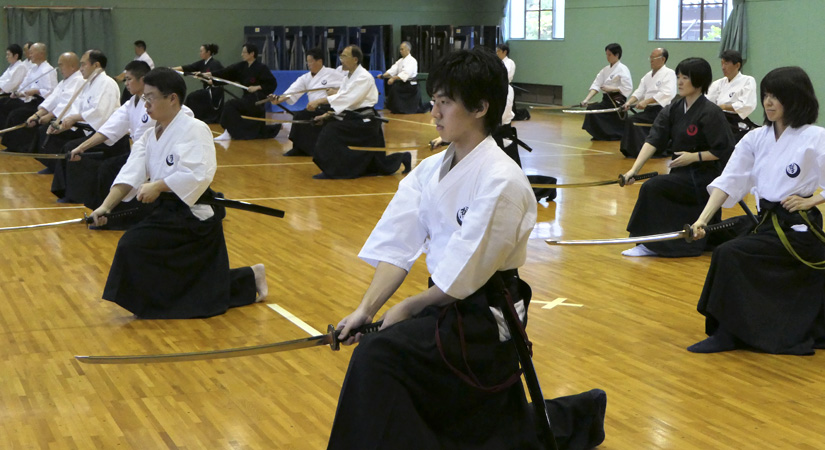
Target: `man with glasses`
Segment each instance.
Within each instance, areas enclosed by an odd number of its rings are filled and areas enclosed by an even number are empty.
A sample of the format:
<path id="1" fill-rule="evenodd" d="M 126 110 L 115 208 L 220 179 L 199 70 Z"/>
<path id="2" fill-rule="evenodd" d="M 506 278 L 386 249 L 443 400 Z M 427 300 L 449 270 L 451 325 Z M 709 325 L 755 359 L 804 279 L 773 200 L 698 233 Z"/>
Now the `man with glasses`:
<path id="1" fill-rule="evenodd" d="M 270 94 L 269 98 L 272 104 L 276 105 L 285 102 L 291 105 L 295 104 L 307 90 L 327 88 L 327 90 L 317 90 L 306 93 L 309 101 L 306 110 L 294 112 L 293 120 L 311 120 L 327 111 L 318 109 L 322 99 L 326 98 L 329 89 L 339 89 L 344 73 L 324 66 L 323 57 L 323 50 L 314 47 L 306 52 L 306 64 L 309 72 L 301 76 L 281 95 Z M 292 149 L 285 153 L 284 156 L 312 156 L 320 128 L 312 125 L 298 123 L 291 126 L 289 137 L 293 144 Z"/>
<path id="2" fill-rule="evenodd" d="M 403 163 L 405 174 L 411 169 L 411 154 L 407 152 L 387 155 L 382 152 L 350 150 L 348 146 L 384 147 L 385 143 L 380 121 L 376 119 L 378 114 L 374 107 L 378 100 L 378 92 L 375 81 L 370 73 L 360 65 L 364 55 L 359 47 L 352 45 L 345 48 L 339 55 L 345 76 L 340 89 L 337 93 L 319 100 L 317 106 L 328 105 L 333 110 L 313 119 L 320 123 L 325 122 L 316 143 L 313 162 L 323 171 L 312 177 L 316 179 L 348 179 L 374 175 L 390 175 L 398 171 Z"/>
<path id="3" fill-rule="evenodd" d="M 221 222 L 225 214 L 224 208 L 195 203 L 207 191 L 217 169 L 215 149 L 211 131 L 207 125 L 182 111 L 181 105 L 186 93 L 186 86 L 182 77 L 169 68 L 156 68 L 144 76 L 144 99 L 147 114 L 156 124 L 136 140 L 128 160 L 117 176 L 104 202 L 91 215 L 97 227 L 108 222 L 107 215 L 123 200 L 137 199 L 140 203 L 153 204 L 151 214 L 123 234 L 119 242 L 102 297 L 119 305 L 142 319 L 175 319 L 208 317 L 224 313 L 228 308 L 250 304 L 266 297 L 267 287 L 263 264 L 230 270 L 228 256 Z"/>
<path id="4" fill-rule="evenodd" d="M 402 57 L 386 72 L 377 76 L 379 79 L 384 78 L 386 85 L 387 101 L 386 108 L 396 114 L 415 114 L 423 111 L 418 83 L 416 79 L 418 68 L 417 60 L 410 54 L 412 49 L 409 42 L 405 41 L 400 44 L 399 51 Z"/>
<path id="5" fill-rule="evenodd" d="M 59 122 L 55 121 L 44 130 L 40 130 L 39 140 L 37 151 L 49 154 L 64 153 L 73 149 L 81 142 L 98 130 L 119 106 L 119 90 L 116 82 L 104 72 L 108 59 L 101 50 L 92 49 L 84 53 L 80 61 L 80 71 L 85 81 L 79 94 L 75 97 L 68 111 Z M 40 173 L 53 173 L 57 170 L 65 170 L 65 161 L 60 165 L 54 164 L 54 160 L 46 160 L 47 168 Z M 128 144 L 120 144 L 119 151 L 128 151 Z M 72 141 L 77 141 L 67 146 Z"/>
<path id="6" fill-rule="evenodd" d="M 676 95 L 676 75 L 674 71 L 665 65 L 669 56 L 667 50 L 663 48 L 655 48 L 649 57 L 651 71 L 645 74 L 636 90 L 623 106 L 624 112 L 633 107 L 642 112 L 628 118 L 625 122 L 625 132 L 620 143 L 620 151 L 627 157 L 636 157 L 644 144 L 650 129 L 648 125 L 653 123 L 661 110 L 670 103 Z M 653 157 L 663 157 L 668 156 L 667 149 L 663 148 Z"/>

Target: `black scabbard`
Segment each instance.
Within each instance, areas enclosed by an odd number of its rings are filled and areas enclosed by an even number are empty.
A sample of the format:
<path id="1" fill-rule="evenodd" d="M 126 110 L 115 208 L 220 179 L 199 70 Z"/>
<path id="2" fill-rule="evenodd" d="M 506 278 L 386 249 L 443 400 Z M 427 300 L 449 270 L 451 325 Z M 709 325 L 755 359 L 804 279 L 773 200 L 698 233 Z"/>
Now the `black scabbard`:
<path id="1" fill-rule="evenodd" d="M 203 204 L 215 206 L 221 206 L 226 208 L 243 210 L 245 211 L 267 215 L 280 218 L 284 217 L 285 213 L 284 211 L 276 209 L 241 201 L 228 199 L 207 195 L 203 195 L 195 202 L 198 204 Z"/>

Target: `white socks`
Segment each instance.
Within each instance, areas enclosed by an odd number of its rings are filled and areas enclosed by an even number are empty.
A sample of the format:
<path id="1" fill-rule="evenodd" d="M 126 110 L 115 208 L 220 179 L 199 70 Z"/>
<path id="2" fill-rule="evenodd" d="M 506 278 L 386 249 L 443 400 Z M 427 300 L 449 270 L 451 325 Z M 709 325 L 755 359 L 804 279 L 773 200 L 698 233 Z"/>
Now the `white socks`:
<path id="1" fill-rule="evenodd" d="M 653 256 L 657 256 L 657 253 L 649 249 L 642 244 L 640 244 L 632 248 L 621 252 L 621 254 L 625 256 L 636 257 Z"/>
<path id="2" fill-rule="evenodd" d="M 228 131 L 224 131 L 220 136 L 214 138 L 215 141 L 224 141 L 233 139 L 231 137 L 231 136 Z"/>

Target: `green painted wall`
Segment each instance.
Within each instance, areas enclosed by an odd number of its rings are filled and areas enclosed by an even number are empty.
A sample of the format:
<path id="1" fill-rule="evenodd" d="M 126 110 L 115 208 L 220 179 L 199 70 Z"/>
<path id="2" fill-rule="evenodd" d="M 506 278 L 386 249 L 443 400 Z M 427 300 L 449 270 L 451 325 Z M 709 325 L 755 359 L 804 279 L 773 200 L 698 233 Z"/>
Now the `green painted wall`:
<path id="1" fill-rule="evenodd" d="M 650 70 L 647 58 L 654 47 L 665 46 L 671 55 L 667 65 L 673 69 L 682 59 L 693 56 L 703 57 L 709 61 L 714 71 L 714 78 L 723 77 L 718 57 L 719 43 L 656 41 L 649 40 L 649 22 L 650 0 L 567 0 L 565 32 L 565 39 L 556 41 L 510 41 L 511 56 L 517 63 L 516 82 L 558 85 L 563 86 L 564 104 L 577 102 L 584 98 L 591 83 L 600 69 L 605 66 L 604 45 L 615 41 L 623 46 L 623 61 L 631 71 L 635 87 L 643 75 Z M 825 21 L 825 0 L 746 0 L 749 31 L 749 57 L 742 71 L 756 78 L 757 82 L 769 71 L 779 66 L 798 65 L 804 68 L 811 77 L 819 95 L 821 103 L 825 104 L 825 59 L 821 58 L 825 42 L 822 26 Z M 761 122 L 762 113 L 761 106 L 751 117 L 757 123 Z"/>
<path id="2" fill-rule="evenodd" d="M 240 61 L 240 48 L 243 43 L 243 27 L 247 25 L 287 25 L 291 26 L 312 25 L 334 26 L 393 25 L 395 44 L 400 44 L 400 26 L 413 24 L 442 25 L 494 25 L 499 23 L 502 9 L 502 0 L 357 0 L 230 0 L 83 0 L 82 5 L 113 7 L 113 18 L 115 33 L 112 39 L 117 50 L 116 54 L 110 56 L 109 73 L 114 74 L 134 57 L 132 42 L 140 38 L 147 42 L 147 50 L 157 65 L 172 66 L 191 63 L 198 60 L 198 47 L 205 42 L 214 42 L 220 46 L 219 60 L 226 64 Z M 17 0 L 5 2 L 5 6 L 51 6 L 73 4 L 66 1 Z M 4 48 L 8 45 L 6 15 L 3 13 L 0 45 Z M 70 49 L 79 52 L 83 49 Z"/>

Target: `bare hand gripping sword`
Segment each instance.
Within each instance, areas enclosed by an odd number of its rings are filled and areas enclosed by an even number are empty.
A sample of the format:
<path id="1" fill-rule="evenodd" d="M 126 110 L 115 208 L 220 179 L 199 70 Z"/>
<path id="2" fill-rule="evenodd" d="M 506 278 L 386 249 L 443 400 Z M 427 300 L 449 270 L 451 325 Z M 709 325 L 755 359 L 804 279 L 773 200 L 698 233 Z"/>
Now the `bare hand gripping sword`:
<path id="1" fill-rule="evenodd" d="M 261 345 L 218 350 L 169 354 L 129 355 L 115 356 L 88 356 L 80 355 L 74 356 L 79 362 L 90 364 L 125 364 L 171 362 L 195 361 L 257 355 L 315 347 L 328 346 L 334 351 L 339 351 L 341 341 L 338 337 L 339 331 L 332 325 L 328 325 L 326 334 L 300 339 Z M 350 337 L 358 333 L 369 334 L 377 332 L 381 326 L 383 321 L 366 324 L 351 330 Z"/>

